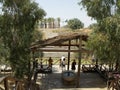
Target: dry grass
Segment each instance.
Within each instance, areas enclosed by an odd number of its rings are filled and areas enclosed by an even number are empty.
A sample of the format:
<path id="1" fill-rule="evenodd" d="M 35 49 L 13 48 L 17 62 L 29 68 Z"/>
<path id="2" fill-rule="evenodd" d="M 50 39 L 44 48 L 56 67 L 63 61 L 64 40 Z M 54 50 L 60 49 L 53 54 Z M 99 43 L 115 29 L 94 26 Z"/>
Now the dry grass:
<path id="1" fill-rule="evenodd" d="M 86 28 L 75 30 L 74 31 L 68 28 L 57 28 L 55 29 L 37 29 L 40 31 L 44 34 L 43 37 L 43 39 L 46 39 L 54 37 L 60 35 L 68 33 L 66 34 L 70 33 L 77 32 L 83 33 L 88 35 L 93 31 L 91 30 L 87 28 Z"/>

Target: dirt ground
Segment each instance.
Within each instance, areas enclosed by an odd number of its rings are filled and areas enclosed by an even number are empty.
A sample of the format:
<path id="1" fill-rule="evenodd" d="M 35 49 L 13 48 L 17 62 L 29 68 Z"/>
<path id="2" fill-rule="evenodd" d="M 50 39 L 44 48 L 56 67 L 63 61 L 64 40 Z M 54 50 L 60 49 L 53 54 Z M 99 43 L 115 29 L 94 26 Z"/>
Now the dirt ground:
<path id="1" fill-rule="evenodd" d="M 53 72 L 49 74 L 43 74 L 39 73 L 38 76 L 37 83 L 41 85 L 40 86 L 41 90 L 107 90 L 106 87 L 106 81 L 104 81 L 104 79 L 100 77 L 98 73 L 85 73 L 81 72 L 80 75 L 80 82 L 79 89 L 74 88 L 77 86 L 75 84 L 71 85 L 73 84 L 67 84 L 67 85 L 63 83 L 61 78 L 62 76 L 61 77 L 62 73 L 62 69 L 58 66 L 60 65 L 53 65 Z M 77 71 L 78 70 L 74 71 L 77 72 Z M 71 88 L 73 89 L 70 89 Z"/>

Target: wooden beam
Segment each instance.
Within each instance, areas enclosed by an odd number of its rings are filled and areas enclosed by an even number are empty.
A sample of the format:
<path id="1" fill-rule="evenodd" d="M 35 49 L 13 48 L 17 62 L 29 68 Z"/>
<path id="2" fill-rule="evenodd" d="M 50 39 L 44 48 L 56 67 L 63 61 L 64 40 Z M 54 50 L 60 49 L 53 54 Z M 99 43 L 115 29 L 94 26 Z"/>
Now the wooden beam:
<path id="1" fill-rule="evenodd" d="M 59 47 L 65 46 L 69 46 L 69 44 L 64 44 L 58 43 L 60 44 L 48 45 L 46 46 L 61 46 Z M 31 45 L 31 49 L 34 48 L 42 48 L 44 46 L 38 45 L 32 47 Z M 75 46 L 79 47 L 79 44 L 70 44 L 70 46 Z M 83 43 L 82 46 L 85 46 Z"/>
<path id="2" fill-rule="evenodd" d="M 64 50 L 52 49 L 38 49 L 35 51 L 47 52 L 80 52 L 81 50 Z M 90 51 L 83 49 L 82 48 L 82 52 L 88 52 L 86 53 L 90 52 Z"/>
<path id="3" fill-rule="evenodd" d="M 80 84 L 80 75 L 81 65 L 81 61 L 82 49 L 82 37 L 80 37 L 79 40 L 79 50 L 78 54 L 79 52 L 78 61 L 78 66 L 77 79 L 76 87 L 78 88 Z"/>
<path id="4" fill-rule="evenodd" d="M 55 46 L 69 46 L 69 44 L 54 44 L 56 45 L 52 45 Z M 77 46 L 78 48 L 79 44 L 70 44 L 70 46 Z M 86 46 L 84 44 L 81 46 Z"/>
<path id="5" fill-rule="evenodd" d="M 70 60 L 70 51 L 71 47 L 70 49 L 71 41 L 70 39 L 69 41 L 68 52 L 68 65 L 67 70 L 69 70 Z"/>

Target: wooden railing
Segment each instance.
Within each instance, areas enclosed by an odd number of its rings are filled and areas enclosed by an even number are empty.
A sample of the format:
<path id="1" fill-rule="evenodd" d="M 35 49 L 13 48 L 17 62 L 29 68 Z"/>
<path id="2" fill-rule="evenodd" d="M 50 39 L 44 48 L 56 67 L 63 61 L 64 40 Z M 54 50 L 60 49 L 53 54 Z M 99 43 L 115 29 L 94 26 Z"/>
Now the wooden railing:
<path id="1" fill-rule="evenodd" d="M 120 90 L 120 73 L 112 73 L 111 75 L 113 76 L 111 77 L 107 80 L 107 90 Z"/>

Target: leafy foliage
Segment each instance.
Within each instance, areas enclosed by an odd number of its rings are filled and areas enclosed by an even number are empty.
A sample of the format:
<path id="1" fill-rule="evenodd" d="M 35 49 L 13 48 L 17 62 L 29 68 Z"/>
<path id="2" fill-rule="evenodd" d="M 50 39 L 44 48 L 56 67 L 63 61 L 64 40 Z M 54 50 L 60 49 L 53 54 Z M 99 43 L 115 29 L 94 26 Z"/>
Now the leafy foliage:
<path id="1" fill-rule="evenodd" d="M 81 5 L 81 3 L 86 10 L 87 10 L 87 14 L 97 20 L 102 20 L 102 19 L 112 15 L 113 13 L 114 15 L 114 11 L 116 8 L 115 9 L 116 5 L 115 5 L 118 0 L 80 0 L 82 1 L 78 4 Z"/>
<path id="2" fill-rule="evenodd" d="M 114 16 L 116 17 L 109 17 L 103 20 L 103 22 L 99 23 L 99 27 L 97 27 L 93 34 L 90 37 L 88 42 L 88 46 L 93 50 L 94 50 L 94 52 L 96 55 L 101 61 L 101 62 L 112 63 L 116 62 L 120 60 L 120 55 L 119 57 L 120 51 L 120 42 L 119 44 L 120 40 L 120 27 L 118 26 L 120 26 L 119 22 L 120 24 L 120 19 L 119 19 L 120 17 Z"/>
<path id="3" fill-rule="evenodd" d="M 99 25 L 96 23 L 94 23 L 88 26 L 90 27 L 87 28 L 94 29 Z"/>
<path id="4" fill-rule="evenodd" d="M 73 19 L 68 20 L 67 25 L 68 23 L 68 27 L 74 30 L 77 29 L 83 28 L 84 26 L 84 25 L 79 19 L 75 18 Z"/>
<path id="5" fill-rule="evenodd" d="M 37 3 L 33 2 L 30 0 L 21 0 L 23 1 L 16 0 L 10 1 L 12 0 L 4 0 L 0 3 L 2 4 L 2 8 L 3 14 L 1 14 L 0 19 L 1 23 L 0 24 L 0 35 L 3 41 L 5 48 L 6 46 L 9 50 L 9 59 L 8 59 L 10 63 L 13 70 L 14 70 L 15 74 L 16 77 L 21 78 L 25 75 L 31 74 L 28 72 L 30 72 L 29 67 L 29 63 L 31 59 L 31 54 L 29 48 L 33 40 L 33 33 L 35 29 L 35 25 L 37 22 L 37 20 L 42 19 L 45 15 L 46 14 L 44 10 L 38 7 Z"/>
<path id="6" fill-rule="evenodd" d="M 93 34 L 91 35 L 89 39 L 88 46 L 93 50 L 94 50 L 95 55 L 97 55 L 97 57 L 102 61 L 100 62 L 109 63 L 109 65 L 113 64 L 114 66 L 116 63 L 116 66 L 119 61 L 120 63 L 120 48 L 119 50 L 120 46 L 120 36 L 119 38 L 120 34 L 120 18 L 119 14 L 120 8 L 119 9 L 120 5 L 120 1 L 118 0 L 83 0 L 78 4 L 82 4 L 85 9 L 87 10 L 88 14 L 88 15 L 97 20 L 97 26 L 96 26 L 93 28 L 94 30 Z M 120 67 L 119 65 L 119 69 L 120 71 Z"/>

